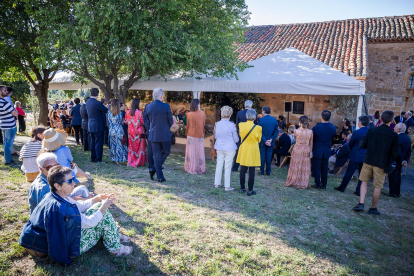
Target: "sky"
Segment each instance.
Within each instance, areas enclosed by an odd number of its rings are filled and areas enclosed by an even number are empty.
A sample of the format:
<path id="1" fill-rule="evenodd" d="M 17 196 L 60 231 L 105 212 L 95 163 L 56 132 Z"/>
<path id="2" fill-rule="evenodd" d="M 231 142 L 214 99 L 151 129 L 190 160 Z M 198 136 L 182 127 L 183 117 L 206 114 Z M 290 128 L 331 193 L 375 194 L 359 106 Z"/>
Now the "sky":
<path id="1" fill-rule="evenodd" d="M 408 15 L 414 14 L 414 0 L 245 0 L 249 11 L 251 12 L 249 24 L 250 26 L 298 23 L 321 22 L 325 21 L 349 19 L 360 18 Z"/>

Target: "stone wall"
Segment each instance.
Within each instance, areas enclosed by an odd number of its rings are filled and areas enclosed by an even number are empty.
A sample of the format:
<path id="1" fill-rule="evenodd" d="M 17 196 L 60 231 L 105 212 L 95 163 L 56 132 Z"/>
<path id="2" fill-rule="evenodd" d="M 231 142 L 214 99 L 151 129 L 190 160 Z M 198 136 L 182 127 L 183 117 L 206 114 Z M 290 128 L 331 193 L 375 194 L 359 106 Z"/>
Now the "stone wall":
<path id="1" fill-rule="evenodd" d="M 414 74 L 414 42 L 407 42 L 405 43 L 388 43 L 368 44 L 368 75 L 366 81 L 366 90 L 374 94 L 369 103 L 369 113 L 374 114 L 376 110 L 381 111 L 388 109 L 398 113 L 402 111 L 412 110 L 414 107 L 414 89 L 407 89 L 407 83 L 410 74 Z"/>

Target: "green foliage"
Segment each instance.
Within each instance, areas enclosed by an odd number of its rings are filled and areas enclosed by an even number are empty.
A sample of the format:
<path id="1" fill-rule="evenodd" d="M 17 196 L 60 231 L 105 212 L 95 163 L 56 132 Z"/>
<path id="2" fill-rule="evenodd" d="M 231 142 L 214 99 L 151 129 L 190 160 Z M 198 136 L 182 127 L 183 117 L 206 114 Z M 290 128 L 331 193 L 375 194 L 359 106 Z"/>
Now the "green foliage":
<path id="1" fill-rule="evenodd" d="M 63 91 L 67 96 L 69 98 L 74 98 L 75 92 L 77 95 L 78 91 L 79 90 L 63 90 Z"/>
<path id="2" fill-rule="evenodd" d="M 15 90 L 14 91 L 12 98 L 13 101 L 19 101 L 24 105 L 26 106 L 31 103 L 29 103 L 30 97 L 30 87 L 28 82 L 24 75 L 19 71 L 15 68 L 8 68 L 10 69 L 6 71 L 1 74 L 0 75 L 0 85 L 11 87 Z"/>
<path id="3" fill-rule="evenodd" d="M 73 0 L 69 1 L 53 0 L 45 1 L 25 0 L 37 8 L 36 13 L 44 17 L 40 25 L 42 29 L 42 37 L 38 42 L 54 45 L 66 57 L 64 67 L 76 74 L 75 80 L 85 82 L 93 82 L 104 92 L 106 98 L 115 97 L 125 101 L 127 91 L 135 81 L 156 75 L 165 76 L 170 73 L 183 72 L 188 75 L 199 73 L 205 75 L 234 76 L 237 70 L 245 68 L 245 64 L 238 62 L 235 43 L 243 40 L 243 29 L 247 24 L 249 16 L 244 0 L 189 0 L 152 1 L 122 0 Z M 48 56 L 48 46 L 41 54 Z M 122 85 L 118 84 L 121 77 L 126 80 Z M 97 81 L 103 80 L 104 84 Z"/>
<path id="4" fill-rule="evenodd" d="M 191 103 L 192 99 L 193 99 L 192 92 L 176 91 L 169 91 L 167 92 L 166 93 L 166 99 L 168 103 Z"/>
<path id="5" fill-rule="evenodd" d="M 211 92 L 202 92 L 200 98 L 201 104 L 212 106 L 216 105 L 221 107 L 227 103 L 230 102 L 232 106 L 237 106 L 240 110 L 244 108 L 244 102 L 247 100 L 251 100 L 253 103 L 253 109 L 260 109 L 260 102 L 265 100 L 256 93 L 233 93 Z"/>

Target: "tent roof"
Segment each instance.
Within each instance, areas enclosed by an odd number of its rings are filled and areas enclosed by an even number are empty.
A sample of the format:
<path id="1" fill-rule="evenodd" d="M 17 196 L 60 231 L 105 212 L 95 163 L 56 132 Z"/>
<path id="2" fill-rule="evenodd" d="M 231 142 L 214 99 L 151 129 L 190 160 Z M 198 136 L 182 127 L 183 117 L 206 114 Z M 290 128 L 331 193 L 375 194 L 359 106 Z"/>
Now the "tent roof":
<path id="1" fill-rule="evenodd" d="M 263 57 L 248 63 L 251 67 L 246 69 L 242 72 L 238 72 L 238 80 L 234 78 L 230 79 L 226 78 L 211 77 L 207 77 L 199 79 L 195 77 L 183 77 L 178 73 L 167 77 L 167 81 L 161 77 L 151 77 L 150 80 L 136 81 L 130 89 L 141 90 L 151 90 L 157 87 L 161 87 L 167 91 L 197 91 L 220 92 L 268 93 L 291 94 L 326 95 L 358 95 L 365 94 L 365 84 L 296 49 L 292 47 Z M 75 89 L 97 87 L 92 83 L 82 86 L 78 83 L 73 83 L 71 79 L 73 75 L 71 73 L 59 72 L 55 77 L 49 89 Z"/>

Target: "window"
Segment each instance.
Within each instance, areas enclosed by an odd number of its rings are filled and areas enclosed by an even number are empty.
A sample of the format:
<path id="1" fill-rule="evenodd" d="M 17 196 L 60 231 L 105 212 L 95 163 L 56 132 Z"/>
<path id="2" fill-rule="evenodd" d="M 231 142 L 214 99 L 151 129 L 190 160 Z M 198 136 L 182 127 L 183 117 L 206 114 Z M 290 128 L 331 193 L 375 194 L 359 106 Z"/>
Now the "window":
<path id="1" fill-rule="evenodd" d="M 293 114 L 304 114 L 304 102 L 294 101 L 293 102 Z"/>
<path id="2" fill-rule="evenodd" d="M 414 89 L 414 75 L 410 75 L 409 77 L 408 88 L 409 89 Z"/>

